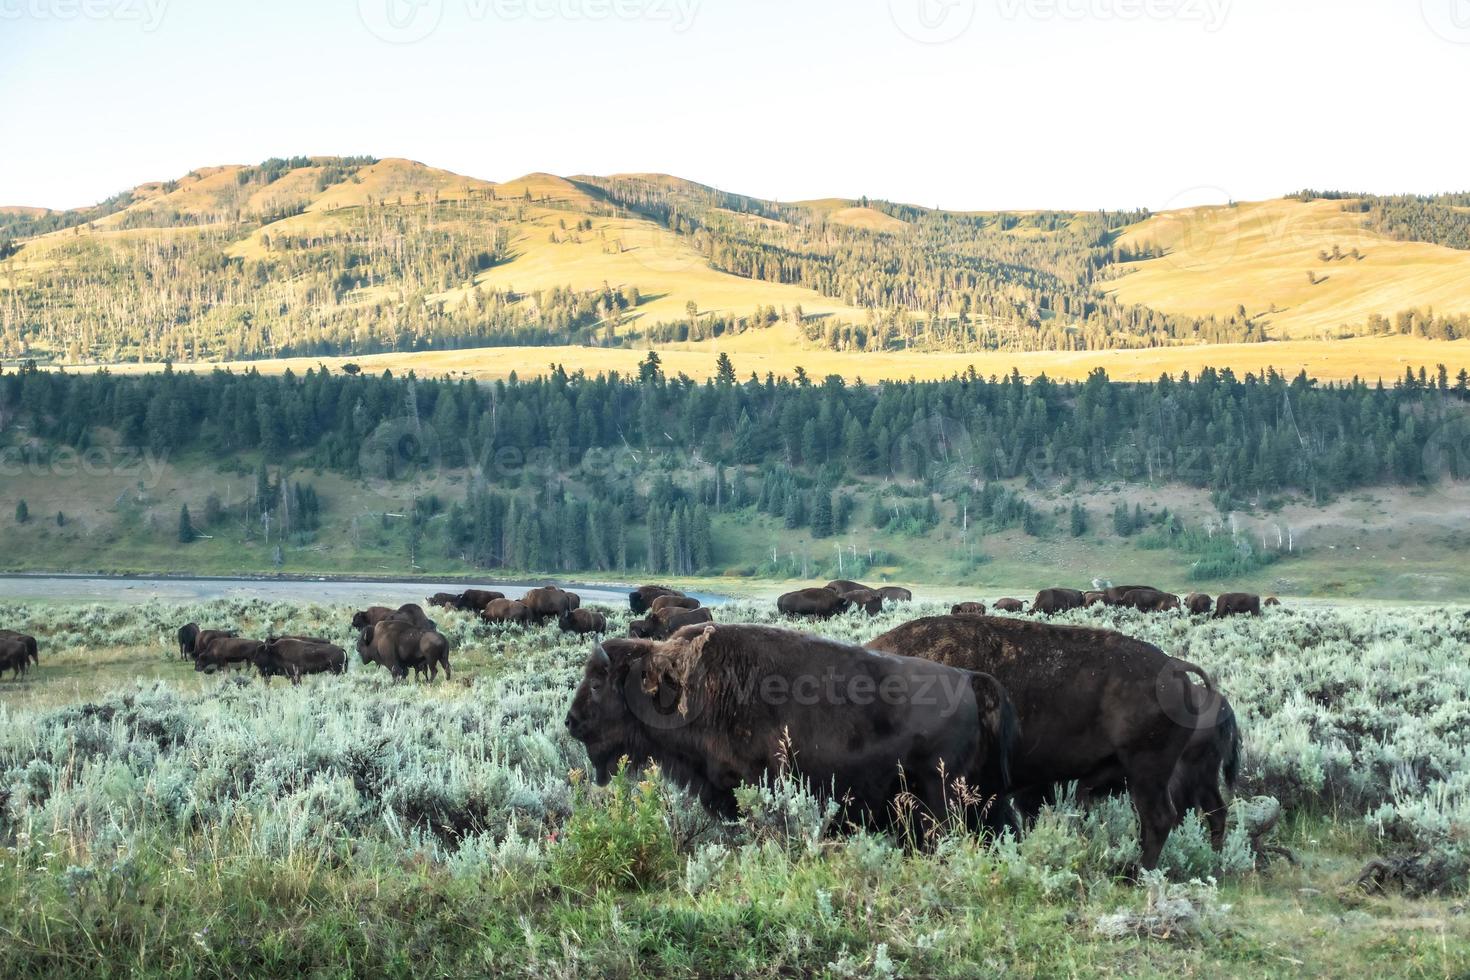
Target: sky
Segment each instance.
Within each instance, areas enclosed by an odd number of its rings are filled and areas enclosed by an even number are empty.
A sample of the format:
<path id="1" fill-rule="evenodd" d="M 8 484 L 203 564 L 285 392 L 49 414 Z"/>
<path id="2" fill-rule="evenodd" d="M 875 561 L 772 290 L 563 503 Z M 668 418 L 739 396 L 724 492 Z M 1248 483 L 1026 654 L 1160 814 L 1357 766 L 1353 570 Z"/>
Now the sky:
<path id="1" fill-rule="evenodd" d="M 1470 190 L 1470 129 L 1462 121 L 1470 80 L 1470 0 L 0 0 L 0 205 L 83 206 L 142 182 L 174 178 L 200 166 L 315 154 L 402 156 L 475 177 L 502 181 L 527 173 L 668 172 L 737 192 L 781 200 L 868 196 L 951 209 L 1172 207 L 1273 197 L 1305 187 L 1397 193 Z"/>

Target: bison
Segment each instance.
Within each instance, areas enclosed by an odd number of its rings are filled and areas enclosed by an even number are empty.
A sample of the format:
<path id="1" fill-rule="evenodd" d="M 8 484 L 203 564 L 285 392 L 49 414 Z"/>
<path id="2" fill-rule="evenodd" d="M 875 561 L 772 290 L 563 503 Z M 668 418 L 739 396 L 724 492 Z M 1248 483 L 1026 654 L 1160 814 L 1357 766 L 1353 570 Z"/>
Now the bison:
<path id="1" fill-rule="evenodd" d="M 1178 595 L 1152 590 L 1134 590 L 1125 595 L 1125 605 L 1145 613 L 1173 611 L 1180 609 L 1180 601 Z"/>
<path id="2" fill-rule="evenodd" d="M 0 630 L 0 638 L 17 640 L 25 647 L 28 659 L 32 665 L 39 666 L 38 645 L 36 638 L 32 635 L 9 630 Z"/>
<path id="3" fill-rule="evenodd" d="M 1201 593 L 1191 593 L 1184 600 L 1185 607 L 1191 615 L 1206 615 L 1212 612 L 1214 604 L 1212 599 L 1209 595 Z"/>
<path id="4" fill-rule="evenodd" d="M 1084 607 L 1088 608 L 1105 603 L 1105 593 L 1101 591 L 1084 591 L 1083 598 Z"/>
<path id="5" fill-rule="evenodd" d="M 962 615 L 983 616 L 987 616 L 987 608 L 983 602 L 962 602 L 952 606 L 950 614 L 956 616 Z"/>
<path id="6" fill-rule="evenodd" d="M 458 598 L 457 608 L 463 611 L 480 612 L 492 602 L 507 598 L 504 594 L 498 591 L 480 590 L 471 589 L 464 592 Z"/>
<path id="7" fill-rule="evenodd" d="M 294 685 L 300 685 L 302 676 L 323 673 L 343 674 L 346 669 L 346 655 L 343 649 L 319 638 L 301 637 L 269 638 L 256 652 L 256 665 L 261 675 L 268 683 L 272 676 L 288 677 Z"/>
<path id="8" fill-rule="evenodd" d="M 866 644 L 872 650 L 917 657 L 992 675 L 1010 692 L 1023 734 L 1022 748 L 1013 761 L 1013 786 L 1029 816 L 1055 785 L 1076 782 L 1084 788 L 1103 786 L 1123 777 L 1141 824 L 1141 866 L 1156 869 L 1162 848 L 1178 817 L 1168 789 L 1175 768 L 1191 743 L 1218 726 L 1221 699 L 1202 668 L 1169 656 L 1157 647 L 1112 631 L 1062 626 L 1009 618 L 935 617 L 910 622 Z"/>
<path id="9" fill-rule="evenodd" d="M 863 610 L 870 616 L 877 616 L 882 612 L 884 601 L 883 595 L 873 590 L 865 589 L 843 593 L 841 597 L 848 602 L 850 608 L 854 607 Z"/>
<path id="10" fill-rule="evenodd" d="M 1032 612 L 1048 616 L 1084 607 L 1083 593 L 1077 590 L 1062 588 L 1053 588 L 1040 591 L 1032 602 Z"/>
<path id="11" fill-rule="evenodd" d="M 690 626 L 712 623 L 714 618 L 708 609 L 702 608 L 694 610 L 670 609 L 657 614 L 651 613 L 642 620 L 636 620 L 630 623 L 629 631 L 631 637 L 645 639 L 667 639 L 680 629 Z"/>
<path id="12" fill-rule="evenodd" d="M 536 625 L 540 625 L 551 619 L 558 619 L 564 613 L 580 608 L 581 601 L 578 595 L 553 586 L 530 590 L 520 601 L 528 608 L 532 620 Z"/>
<path id="13" fill-rule="evenodd" d="M 463 594 L 437 593 L 426 600 L 430 607 L 441 608 L 448 610 L 462 609 Z"/>
<path id="14" fill-rule="evenodd" d="M 481 612 L 481 618 L 486 622 L 492 624 L 509 624 L 523 627 L 529 625 L 531 621 L 530 611 L 522 602 L 504 599 L 500 599 L 490 602 Z"/>
<path id="15" fill-rule="evenodd" d="M 427 617 L 422 607 L 416 604 L 406 604 L 395 610 L 386 607 L 376 606 L 355 613 L 351 622 L 353 628 L 359 630 L 386 622 L 401 622 L 421 630 L 436 631 L 438 626 Z"/>
<path id="16" fill-rule="evenodd" d="M 689 610 L 700 608 L 702 603 L 696 598 L 684 596 L 660 596 L 652 602 L 648 611 L 659 612 L 668 608 L 677 608 Z"/>
<path id="17" fill-rule="evenodd" d="M 1020 600 L 1012 598 L 1001 598 L 995 602 L 994 607 L 997 611 L 1011 613 L 1024 613 L 1025 603 Z"/>
<path id="18" fill-rule="evenodd" d="M 394 621 L 386 621 L 373 626 L 366 627 L 361 631 L 356 646 L 363 663 L 377 663 L 387 669 L 396 680 L 405 680 L 410 669 L 432 681 L 437 678 L 438 667 L 443 666 L 447 679 L 452 679 L 447 638 L 436 632 L 419 629 L 407 623 Z"/>
<path id="19" fill-rule="evenodd" d="M 221 636 L 212 639 L 208 644 L 196 648 L 194 663 L 196 672 L 203 672 L 225 669 L 234 666 L 256 664 L 262 655 L 261 649 L 265 645 L 256 640 L 234 636 Z"/>
<path id="20" fill-rule="evenodd" d="M 672 589 L 655 585 L 643 585 L 629 594 L 630 611 L 641 616 L 651 610 L 652 604 L 656 599 L 668 596 L 683 597 L 685 593 Z"/>
<path id="21" fill-rule="evenodd" d="M 1219 619 L 1239 615 L 1261 616 L 1261 600 L 1258 595 L 1242 593 L 1228 593 L 1220 596 L 1216 601 L 1215 605 L 1214 618 Z"/>
<path id="22" fill-rule="evenodd" d="M 185 632 L 189 626 L 196 625 L 192 623 L 180 630 L 181 651 L 186 655 L 196 659 L 201 651 L 216 639 L 227 638 L 236 638 L 239 634 L 237 630 L 212 630 L 195 628 L 192 637 L 185 646 Z"/>
<path id="23" fill-rule="evenodd" d="M 909 589 L 900 587 L 886 586 L 876 590 L 887 602 L 894 603 L 905 603 L 913 601 L 913 594 Z"/>
<path id="24" fill-rule="evenodd" d="M 834 580 L 823 587 L 840 595 L 852 592 L 872 591 L 869 587 L 860 583 L 849 580 Z"/>
<path id="25" fill-rule="evenodd" d="M 1128 606 L 1127 595 L 1131 592 L 1138 591 L 1159 592 L 1163 591 L 1152 586 L 1146 585 L 1123 586 L 1109 587 L 1103 590 L 1103 602 L 1110 606 Z"/>
<path id="26" fill-rule="evenodd" d="M 826 588 L 811 588 L 785 594 L 777 599 L 777 609 L 782 615 L 822 619 L 830 618 L 845 612 L 849 605 L 848 600 Z"/>
<path id="27" fill-rule="evenodd" d="M 1018 737 L 1014 710 L 995 678 L 910 658 L 885 656 L 835 641 L 765 626 L 702 626 L 681 630 L 669 641 L 611 640 L 594 648 L 566 719 L 567 730 L 587 748 L 594 781 L 606 785 L 623 757 L 637 770 L 653 762 L 718 816 L 736 815 L 735 788 L 794 771 L 817 795 L 841 801 L 848 819 L 885 828 L 909 824 L 914 813 L 899 802 L 912 799 L 927 816 L 942 817 L 954 802 L 982 802 L 983 816 L 968 808 L 966 819 L 998 829 L 1012 824 L 1007 798 L 1010 760 Z M 969 790 L 955 790 L 961 779 Z"/>
<path id="28" fill-rule="evenodd" d="M 1279 607 L 1282 605 L 1281 600 L 1277 597 L 1273 596 L 1266 599 L 1263 603 L 1264 607 L 1270 608 Z"/>
<path id="29" fill-rule="evenodd" d="M 200 633 L 200 629 L 197 623 L 190 622 L 177 630 L 177 638 L 181 659 L 186 659 L 192 656 Z"/>
<path id="30" fill-rule="evenodd" d="M 0 677 L 7 671 L 13 671 L 14 679 L 19 680 L 27 671 L 30 665 L 30 656 L 27 646 L 24 641 L 17 637 L 0 637 Z"/>
<path id="31" fill-rule="evenodd" d="M 559 618 L 559 627 L 562 632 L 580 635 L 605 634 L 607 630 L 607 620 L 605 614 L 585 609 L 578 609 L 563 612 Z"/>

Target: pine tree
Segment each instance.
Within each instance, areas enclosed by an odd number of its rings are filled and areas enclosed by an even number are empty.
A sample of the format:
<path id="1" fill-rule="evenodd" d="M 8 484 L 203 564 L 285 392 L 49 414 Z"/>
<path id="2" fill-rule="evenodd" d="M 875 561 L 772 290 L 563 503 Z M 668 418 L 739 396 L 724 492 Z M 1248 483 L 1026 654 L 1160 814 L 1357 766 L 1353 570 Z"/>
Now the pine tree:
<path id="1" fill-rule="evenodd" d="M 15 511 L 15 519 L 18 524 L 24 524 L 28 522 L 29 518 L 29 509 L 26 501 L 23 499 L 17 503 Z"/>
<path id="2" fill-rule="evenodd" d="M 181 509 L 179 517 L 178 538 L 179 542 L 185 544 L 192 543 L 196 537 L 196 532 L 192 524 L 188 508 L 185 504 Z"/>
<path id="3" fill-rule="evenodd" d="M 830 494 L 820 490 L 816 492 L 810 516 L 811 533 L 814 538 L 824 538 L 829 537 L 834 533 L 835 527 L 834 516 Z"/>
<path id="4" fill-rule="evenodd" d="M 1071 535 L 1075 538 L 1079 538 L 1085 535 L 1088 529 L 1088 519 L 1086 510 L 1078 503 L 1074 501 L 1070 514 L 1070 527 Z"/>

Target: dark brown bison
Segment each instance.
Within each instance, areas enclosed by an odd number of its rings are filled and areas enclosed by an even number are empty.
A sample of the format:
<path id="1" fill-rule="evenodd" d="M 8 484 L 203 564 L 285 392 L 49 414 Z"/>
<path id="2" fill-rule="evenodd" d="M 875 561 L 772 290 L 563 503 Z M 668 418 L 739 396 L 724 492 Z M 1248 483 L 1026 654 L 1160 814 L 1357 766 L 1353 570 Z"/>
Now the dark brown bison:
<path id="1" fill-rule="evenodd" d="M 376 625 L 396 615 L 397 610 L 379 606 L 375 606 L 355 612 L 351 620 L 351 624 L 354 629 L 361 630 L 367 627 Z"/>
<path id="2" fill-rule="evenodd" d="M 1012 598 L 1003 598 L 998 600 L 994 603 L 994 607 L 997 611 L 1011 613 L 1024 613 L 1025 603 L 1020 600 Z"/>
<path id="3" fill-rule="evenodd" d="M 643 585 L 629 594 L 629 603 L 631 612 L 640 615 L 647 613 L 656 599 L 667 596 L 681 597 L 685 594 L 677 590 L 655 585 Z"/>
<path id="4" fill-rule="evenodd" d="M 492 624 L 510 624 L 524 627 L 531 623 L 531 617 L 530 610 L 521 602 L 504 599 L 498 599 L 488 604 L 481 613 L 481 618 L 486 622 Z"/>
<path id="5" fill-rule="evenodd" d="M 447 609 L 460 609 L 463 598 L 463 594 L 437 593 L 426 600 L 430 607 Z"/>
<path id="6" fill-rule="evenodd" d="M 447 679 L 452 679 L 447 638 L 436 632 L 423 630 L 404 622 L 387 621 L 365 628 L 360 633 L 356 646 L 363 663 L 377 663 L 386 668 L 396 680 L 407 679 L 409 669 L 431 680 L 437 679 L 438 667 L 443 666 Z"/>
<path id="7" fill-rule="evenodd" d="M 270 638 L 257 650 L 255 663 L 260 674 L 268 683 L 273 676 L 282 676 L 290 679 L 293 685 L 300 685 L 302 676 L 323 673 L 343 674 L 346 669 L 346 655 L 343 649 L 319 638 L 299 637 Z"/>
<path id="8" fill-rule="evenodd" d="M 507 598 L 503 593 L 496 591 L 471 589 L 466 591 L 459 596 L 456 608 L 464 611 L 479 612 L 488 606 L 491 602 Z"/>
<path id="9" fill-rule="evenodd" d="M 908 623 L 868 643 L 869 648 L 905 656 L 915 656 L 993 675 L 1011 695 L 1023 731 L 1022 748 L 1013 759 L 1013 784 L 1023 809 L 1031 815 L 1055 785 L 1076 782 L 1086 791 L 1123 778 L 1140 819 L 1142 867 L 1153 869 L 1178 816 L 1168 788 L 1176 766 L 1194 739 L 1213 738 L 1222 701 L 1202 669 L 1171 657 L 1154 646 L 1112 631 L 1062 626 L 1009 618 L 935 617 Z M 1192 683 L 1191 675 L 1201 678 L 1203 687 Z"/>
<path id="10" fill-rule="evenodd" d="M 840 595 L 852 592 L 872 591 L 869 587 L 860 583 L 849 580 L 834 580 L 823 587 Z"/>
<path id="11" fill-rule="evenodd" d="M 1152 590 L 1135 590 L 1128 593 L 1125 599 L 1125 605 L 1145 613 L 1152 613 L 1180 610 L 1180 601 L 1178 595 Z"/>
<path id="12" fill-rule="evenodd" d="M 258 662 L 264 644 L 257 640 L 232 636 L 223 636 L 212 639 L 208 644 L 196 648 L 195 662 L 195 672 L 216 671 L 238 666 L 249 666 Z"/>
<path id="13" fill-rule="evenodd" d="M 19 680 L 27 671 L 30 665 L 30 656 L 26 643 L 20 639 L 13 637 L 0 637 L 0 677 L 7 671 L 12 671 L 14 680 Z"/>
<path id="14" fill-rule="evenodd" d="M 405 604 L 398 609 L 390 619 L 405 622 L 421 630 L 432 631 L 437 631 L 437 624 L 427 616 L 424 609 L 416 604 Z"/>
<path id="15" fill-rule="evenodd" d="M 1279 607 L 1282 605 L 1281 600 L 1277 597 L 1273 596 L 1268 598 L 1264 601 L 1263 606 L 1269 608 Z"/>
<path id="16" fill-rule="evenodd" d="M 394 621 L 404 623 L 425 631 L 437 631 L 437 626 L 425 613 L 422 607 L 416 604 L 406 604 L 396 609 L 390 609 L 386 607 L 376 606 L 355 613 L 351 622 L 352 627 L 358 630 L 385 622 Z"/>
<path id="17" fill-rule="evenodd" d="M 1053 588 L 1040 591 L 1032 602 L 1032 612 L 1048 616 L 1084 607 L 1084 597 L 1081 591 L 1063 588 Z"/>
<path id="18" fill-rule="evenodd" d="M 963 602 L 954 605 L 951 610 L 951 615 L 962 615 L 983 616 L 987 615 L 987 608 L 983 602 Z"/>
<path id="19" fill-rule="evenodd" d="M 28 658 L 32 665 L 39 666 L 38 645 L 36 638 L 32 635 L 9 630 L 0 630 L 0 638 L 17 640 L 25 647 Z"/>
<path id="20" fill-rule="evenodd" d="M 201 651 L 214 641 L 223 638 L 234 638 L 239 636 L 238 630 L 220 630 L 198 629 L 195 633 L 192 640 L 187 647 L 187 654 L 196 659 Z"/>
<path id="21" fill-rule="evenodd" d="M 1105 603 L 1105 593 L 1098 591 L 1085 591 L 1083 594 L 1084 607 L 1088 608 Z"/>
<path id="22" fill-rule="evenodd" d="M 667 609 L 657 613 L 651 613 L 642 620 L 636 620 L 630 623 L 629 631 L 632 638 L 665 640 L 682 628 L 713 622 L 713 617 L 709 609 L 701 608 L 696 610 Z"/>
<path id="23" fill-rule="evenodd" d="M 1258 595 L 1242 593 L 1228 593 L 1219 596 L 1215 604 L 1214 618 L 1218 619 L 1240 615 L 1261 616 L 1261 600 Z"/>
<path id="24" fill-rule="evenodd" d="M 659 612 L 668 608 L 696 609 L 701 607 L 701 602 L 695 598 L 684 596 L 661 596 L 654 600 L 648 610 L 652 612 Z"/>
<path id="25" fill-rule="evenodd" d="M 847 600 L 831 590 L 823 588 L 809 588 L 779 596 L 776 609 L 783 615 L 823 619 L 827 619 L 845 612 L 849 605 Z"/>
<path id="26" fill-rule="evenodd" d="M 1209 595 L 1201 593 L 1191 593 L 1184 599 L 1184 605 L 1191 615 L 1198 615 L 1209 614 L 1213 609 L 1213 600 Z"/>
<path id="27" fill-rule="evenodd" d="M 906 603 L 913 601 L 913 594 L 909 589 L 900 587 L 888 586 L 884 586 L 876 590 L 887 602 L 894 603 Z"/>
<path id="28" fill-rule="evenodd" d="M 868 589 L 845 592 L 841 597 L 848 602 L 849 607 L 861 609 L 871 616 L 877 616 L 883 611 L 884 597 L 876 591 Z"/>
<path id="29" fill-rule="evenodd" d="M 552 586 L 531 590 L 520 600 L 529 609 L 532 620 L 535 624 L 540 625 L 551 619 L 559 619 L 562 613 L 578 609 L 581 603 L 580 597 L 574 593 Z"/>
<path id="30" fill-rule="evenodd" d="M 605 614 L 585 609 L 578 609 L 565 612 L 559 617 L 559 627 L 561 632 L 582 635 L 605 634 L 607 630 L 607 620 Z"/>
<path id="31" fill-rule="evenodd" d="M 740 625 L 683 629 L 669 641 L 610 640 L 594 649 L 566 720 L 569 732 L 586 746 L 594 780 L 605 785 L 624 756 L 636 771 L 651 763 L 698 797 L 709 811 L 726 817 L 736 814 L 734 789 L 793 771 L 820 796 L 842 801 L 847 819 L 886 828 L 897 824 L 900 798 L 913 799 L 923 815 L 939 816 L 964 795 L 955 789 L 962 778 L 972 794 L 985 802 L 983 818 L 969 807 L 965 819 L 997 828 L 1009 825 L 1008 770 L 1017 735 L 1014 712 L 995 678 L 910 658 L 883 656 L 831 640 L 769 627 Z"/>
<path id="32" fill-rule="evenodd" d="M 195 623 L 191 622 L 180 628 L 177 633 L 177 638 L 181 659 L 186 659 L 192 656 L 200 631 L 199 626 Z"/>
<path id="33" fill-rule="evenodd" d="M 1103 590 L 1103 602 L 1110 606 L 1126 606 L 1128 593 L 1136 591 L 1162 592 L 1153 586 L 1143 585 L 1131 585 L 1111 587 Z"/>

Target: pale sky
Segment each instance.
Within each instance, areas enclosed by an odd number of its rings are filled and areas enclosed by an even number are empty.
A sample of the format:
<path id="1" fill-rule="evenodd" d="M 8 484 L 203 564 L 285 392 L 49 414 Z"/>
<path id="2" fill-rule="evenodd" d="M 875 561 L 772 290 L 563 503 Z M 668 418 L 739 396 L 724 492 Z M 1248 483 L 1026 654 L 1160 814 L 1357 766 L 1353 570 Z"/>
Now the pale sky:
<path id="1" fill-rule="evenodd" d="M 196 167 L 300 154 L 403 156 L 480 178 L 506 180 L 534 170 L 562 174 L 664 171 L 743 193 L 783 200 L 864 195 L 952 209 L 1165 207 L 1276 196 L 1305 186 L 1386 192 L 1470 190 L 1470 131 L 1463 118 L 1470 89 L 1470 0 L 0 0 L 0 205 L 80 206 L 141 182 L 177 177 Z"/>

